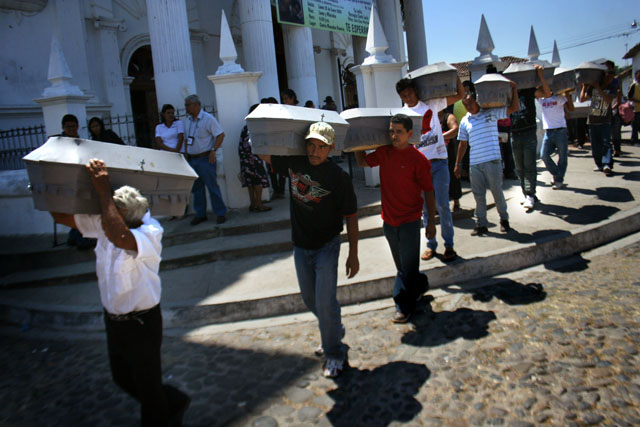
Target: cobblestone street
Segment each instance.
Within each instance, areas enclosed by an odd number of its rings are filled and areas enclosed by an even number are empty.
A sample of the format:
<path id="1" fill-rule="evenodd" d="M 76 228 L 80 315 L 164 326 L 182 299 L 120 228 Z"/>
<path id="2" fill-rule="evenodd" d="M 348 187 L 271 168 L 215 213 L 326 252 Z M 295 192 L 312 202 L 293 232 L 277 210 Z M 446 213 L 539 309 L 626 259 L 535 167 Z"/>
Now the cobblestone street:
<path id="1" fill-rule="evenodd" d="M 268 319 L 252 329 L 217 332 L 190 338 L 166 337 L 163 346 L 164 379 L 188 392 L 194 400 L 184 420 L 187 426 L 347 425 L 351 426 L 422 425 L 640 425 L 640 242 L 562 267 L 538 268 L 476 286 L 432 291 L 422 302 L 423 310 L 406 325 L 392 325 L 390 304 L 343 317 L 347 332 L 345 341 L 350 347 L 350 368 L 334 381 L 321 377 L 321 361 L 312 354 L 319 340 L 315 321 L 269 326 Z M 104 339 L 75 337 L 46 339 L 30 331 L 3 335 L 0 426 L 132 426 L 138 424 L 138 405 L 111 382 Z"/>

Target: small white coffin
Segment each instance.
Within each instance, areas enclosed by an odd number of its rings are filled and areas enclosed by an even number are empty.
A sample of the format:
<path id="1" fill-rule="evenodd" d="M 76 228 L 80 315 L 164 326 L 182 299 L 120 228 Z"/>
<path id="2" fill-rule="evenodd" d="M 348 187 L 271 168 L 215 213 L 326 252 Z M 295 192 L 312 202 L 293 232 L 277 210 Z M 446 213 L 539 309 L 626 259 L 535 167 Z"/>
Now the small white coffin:
<path id="1" fill-rule="evenodd" d="M 511 89 L 510 80 L 499 74 L 485 74 L 474 83 L 476 90 L 478 104 L 483 108 L 498 108 L 508 105 L 511 99 Z"/>
<path id="2" fill-rule="evenodd" d="M 607 69 L 606 66 L 598 64 L 591 62 L 582 62 L 579 66 L 575 68 L 576 78 L 576 84 L 588 84 L 600 81 L 604 74 Z"/>
<path id="3" fill-rule="evenodd" d="M 323 121 L 331 125 L 334 129 L 336 134 L 335 141 L 335 147 L 330 154 L 339 156 L 342 151 L 344 139 L 350 124 L 336 112 L 332 111 L 277 104 L 261 104 L 245 118 L 251 138 L 253 154 L 265 154 L 289 156 L 296 155 L 306 155 L 305 144 L 305 137 L 309 127 L 312 123 Z"/>
<path id="4" fill-rule="evenodd" d="M 557 67 L 554 72 L 555 73 L 553 82 L 550 86 L 551 91 L 555 94 L 559 94 L 575 89 L 576 84 L 575 71 L 571 69 Z"/>
<path id="5" fill-rule="evenodd" d="M 391 140 L 389 134 L 389 126 L 391 117 L 396 114 L 404 114 L 410 117 L 413 123 L 413 134 L 409 141 L 412 145 L 420 142 L 420 138 L 422 122 L 422 116 L 409 108 L 403 107 L 401 108 L 356 108 L 343 111 L 340 115 L 350 124 L 344 143 L 344 151 L 347 152 L 367 150 L 371 150 L 382 146 L 391 144 Z"/>
<path id="6" fill-rule="evenodd" d="M 418 98 L 424 101 L 430 99 L 451 96 L 457 94 L 457 69 L 445 62 L 439 62 L 434 64 L 424 66 L 415 70 L 409 72 L 406 76 L 406 78 L 412 79 L 416 86 Z"/>
<path id="7" fill-rule="evenodd" d="M 101 213 L 99 201 L 85 166 L 92 158 L 103 159 L 109 172 L 110 182 L 114 190 L 124 185 L 128 185 L 138 189 L 142 194 L 148 198 L 152 215 L 183 215 L 193 183 L 198 177 L 181 154 L 143 148 L 119 145 L 81 139 L 62 137 L 51 137 L 46 143 L 23 158 L 26 164 L 35 208 L 41 210 L 73 214 L 97 214 Z"/>

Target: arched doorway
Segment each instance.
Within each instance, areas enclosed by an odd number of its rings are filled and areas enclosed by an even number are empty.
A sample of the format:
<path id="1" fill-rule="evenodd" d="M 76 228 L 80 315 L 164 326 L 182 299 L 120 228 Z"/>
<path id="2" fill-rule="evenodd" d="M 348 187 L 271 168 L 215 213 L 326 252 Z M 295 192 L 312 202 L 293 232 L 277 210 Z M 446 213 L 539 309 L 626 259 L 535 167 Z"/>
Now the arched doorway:
<path id="1" fill-rule="evenodd" d="M 137 146 L 152 148 L 155 134 L 155 127 L 158 121 L 157 101 L 154 80 L 154 76 L 151 45 L 144 45 L 136 50 L 131 57 L 128 66 L 128 75 L 134 78 L 130 86 L 131 105 Z"/>

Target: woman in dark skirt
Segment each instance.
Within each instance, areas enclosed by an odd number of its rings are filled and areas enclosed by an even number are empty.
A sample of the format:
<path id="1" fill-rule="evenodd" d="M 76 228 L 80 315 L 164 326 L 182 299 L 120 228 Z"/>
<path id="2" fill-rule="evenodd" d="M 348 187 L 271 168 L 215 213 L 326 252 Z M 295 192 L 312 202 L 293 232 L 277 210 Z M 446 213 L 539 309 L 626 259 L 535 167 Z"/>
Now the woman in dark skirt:
<path id="1" fill-rule="evenodd" d="M 242 130 L 238 148 L 240 163 L 240 174 L 242 186 L 248 188 L 250 199 L 250 205 L 249 210 L 252 212 L 261 212 L 270 211 L 272 208 L 262 203 L 262 194 L 263 188 L 269 188 L 269 183 L 263 161 L 257 156 L 252 153 L 252 148 L 250 136 L 247 125 Z M 250 108 L 249 113 L 255 109 L 258 104 L 255 104 Z"/>
<path id="2" fill-rule="evenodd" d="M 454 172 L 458 147 L 458 142 L 457 138 L 458 130 L 458 124 L 454 115 L 450 107 L 439 112 L 439 117 L 441 124 L 444 139 L 447 146 L 448 160 L 448 164 L 450 176 L 449 195 L 449 200 L 453 200 L 452 212 L 460 210 L 460 199 L 462 195 L 460 180 L 455 176 Z"/>

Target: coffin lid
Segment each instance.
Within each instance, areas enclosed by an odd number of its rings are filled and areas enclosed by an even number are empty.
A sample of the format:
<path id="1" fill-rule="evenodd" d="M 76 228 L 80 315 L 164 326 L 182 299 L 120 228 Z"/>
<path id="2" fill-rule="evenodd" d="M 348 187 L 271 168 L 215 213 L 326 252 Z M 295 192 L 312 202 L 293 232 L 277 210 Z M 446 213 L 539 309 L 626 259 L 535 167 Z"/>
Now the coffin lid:
<path id="1" fill-rule="evenodd" d="M 405 77 L 411 79 L 426 75 L 452 70 L 457 72 L 457 69 L 449 64 L 443 61 L 424 66 L 412 71 L 409 71 Z"/>
<path id="2" fill-rule="evenodd" d="M 499 74 L 495 73 L 490 73 L 492 74 L 485 74 L 473 83 L 476 84 L 488 82 L 499 82 L 510 83 L 511 81 L 507 78 Z"/>
<path id="3" fill-rule="evenodd" d="M 556 67 L 556 68 L 554 71 L 554 76 L 569 72 L 573 72 L 575 70 L 561 67 Z"/>
<path id="4" fill-rule="evenodd" d="M 512 63 L 504 70 L 503 74 L 507 74 L 512 73 L 528 71 L 536 71 L 535 67 L 533 63 Z"/>
<path id="5" fill-rule="evenodd" d="M 538 65 L 542 66 L 544 68 L 555 68 L 555 66 L 548 61 L 547 60 L 543 60 L 537 59 L 539 60 L 534 60 L 526 62 L 527 64 Z"/>
<path id="6" fill-rule="evenodd" d="M 348 126 L 348 122 L 335 111 L 309 108 L 279 104 L 261 104 L 245 117 L 246 120 L 261 119 L 275 119 L 310 122 L 310 123 L 323 121 L 329 124 L 335 124 Z"/>
<path id="7" fill-rule="evenodd" d="M 349 120 L 358 118 L 371 117 L 391 117 L 397 114 L 404 114 L 413 119 L 417 117 L 421 119 L 422 116 L 409 108 L 405 107 L 399 108 L 354 108 L 343 111 L 340 115 L 343 119 Z"/>
<path id="8" fill-rule="evenodd" d="M 592 62 L 587 61 L 582 63 L 575 68 L 575 70 L 588 69 L 592 69 L 596 70 L 607 71 L 607 67 L 603 65 Z"/>
<path id="9" fill-rule="evenodd" d="M 61 137 L 50 137 L 45 144 L 26 155 L 23 160 L 27 162 L 44 162 L 77 165 L 86 165 L 92 157 L 103 160 L 109 169 L 130 170 L 151 173 L 197 178 L 197 174 L 192 169 L 181 154 L 165 151 L 100 142 L 77 138 Z"/>

